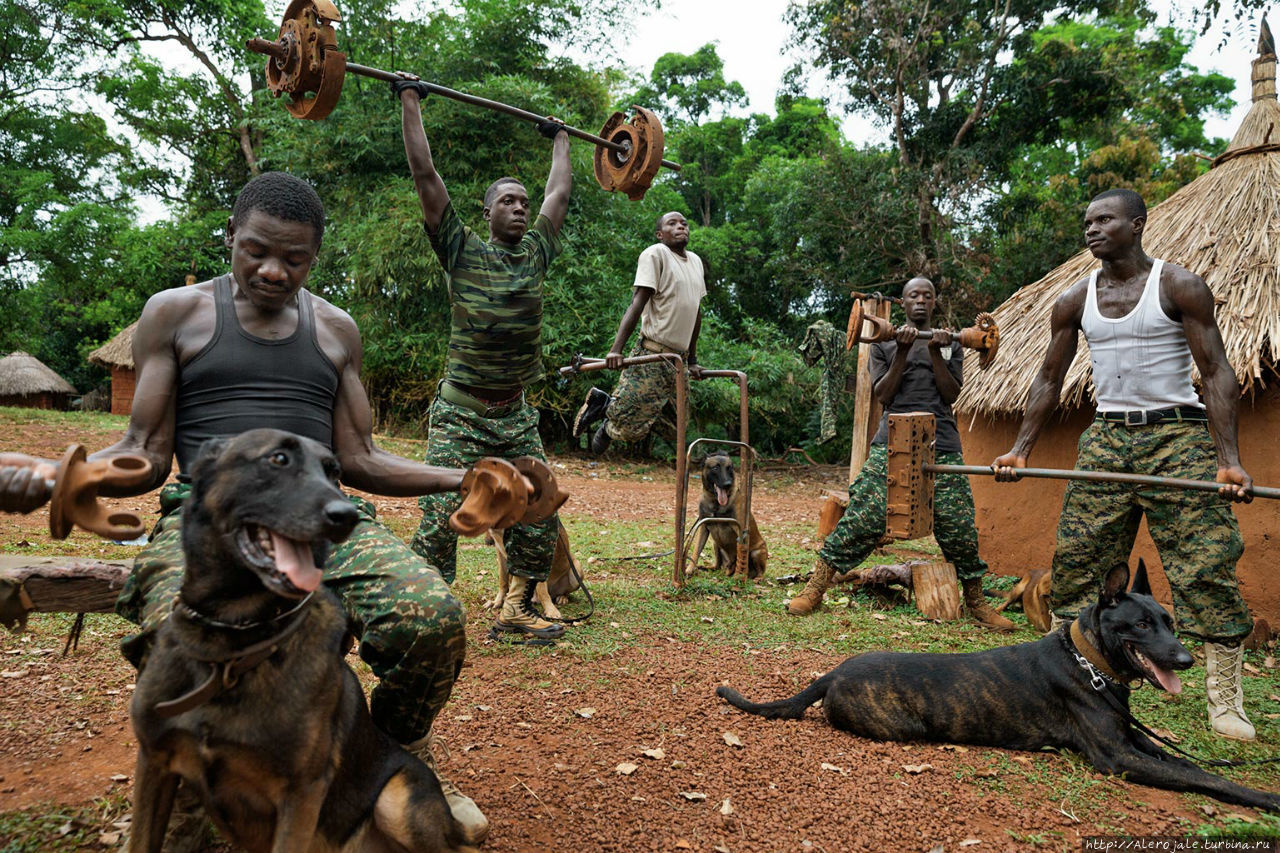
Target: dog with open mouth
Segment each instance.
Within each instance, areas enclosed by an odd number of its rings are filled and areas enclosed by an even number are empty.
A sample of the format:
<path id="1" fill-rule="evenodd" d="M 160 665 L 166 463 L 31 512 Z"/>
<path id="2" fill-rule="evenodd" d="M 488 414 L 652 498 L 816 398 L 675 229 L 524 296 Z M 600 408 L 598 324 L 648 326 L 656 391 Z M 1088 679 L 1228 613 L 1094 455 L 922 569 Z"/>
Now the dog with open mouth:
<path id="1" fill-rule="evenodd" d="M 1176 671 L 1191 667 L 1193 659 L 1174 634 L 1171 616 L 1152 597 L 1141 562 L 1132 589 L 1128 591 L 1129 567 L 1121 565 L 1108 572 L 1098 602 L 1083 609 L 1073 624 L 1036 641 L 965 654 L 870 652 L 849 658 L 791 698 L 754 704 L 729 687 L 717 687 L 716 694 L 743 711 L 772 719 L 798 719 L 819 699 L 831 726 L 879 741 L 930 741 L 1036 751 L 1048 747 L 1080 751 L 1098 771 L 1125 776 L 1131 782 L 1172 790 L 1201 793 L 1223 801 L 1270 811 L 1280 811 L 1280 796 L 1239 785 L 1164 750 L 1133 726 L 1128 710 L 1132 682 L 1145 682 L 1160 690 L 1178 694 L 1183 687 Z"/>
<path id="2" fill-rule="evenodd" d="M 698 504 L 698 519 L 736 519 L 738 501 L 742 498 L 732 459 L 727 453 L 712 453 L 702 461 L 702 490 Z M 736 573 L 737 540 L 738 534 L 736 525 L 713 521 L 700 524 L 691 554 L 696 565 L 708 538 L 712 540 L 716 571 L 727 569 L 728 577 Z M 747 577 L 754 580 L 763 577 L 767 568 L 768 549 L 758 528 L 755 517 L 752 513 L 749 519 Z"/>
<path id="3" fill-rule="evenodd" d="M 373 724 L 361 684 L 343 658 L 352 645 L 346 616 L 335 595 L 322 585 L 327 547 L 346 538 L 358 522 L 357 510 L 338 488 L 339 465 L 332 451 L 313 440 L 277 430 L 261 429 L 206 442 L 191 470 L 192 490 L 183 511 L 182 537 L 186 568 L 180 595 L 139 674 L 130 712 L 138 745 L 130 851 L 160 851 L 180 779 L 198 794 L 223 837 L 250 851 L 311 851 L 439 853 L 475 850 L 466 845 L 433 771 Z"/>

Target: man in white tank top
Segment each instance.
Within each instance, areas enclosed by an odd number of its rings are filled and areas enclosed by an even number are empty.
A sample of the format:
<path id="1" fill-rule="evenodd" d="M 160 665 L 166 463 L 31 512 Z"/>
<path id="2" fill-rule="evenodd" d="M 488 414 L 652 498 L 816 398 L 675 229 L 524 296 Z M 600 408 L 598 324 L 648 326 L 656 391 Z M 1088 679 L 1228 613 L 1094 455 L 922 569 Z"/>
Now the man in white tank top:
<path id="1" fill-rule="evenodd" d="M 1085 240 L 1102 268 L 1068 288 L 1052 308 L 1050 345 L 1040 372 L 1033 381 L 1024 418 L 1013 448 L 992 463 L 999 481 L 1017 480 L 1016 468 L 1024 467 L 1041 429 L 1058 404 L 1063 380 L 1076 352 L 1078 332 L 1083 332 L 1090 348 L 1098 416 L 1079 441 L 1077 468 L 1220 481 L 1219 494 L 1075 481 L 1068 484 L 1057 532 L 1051 600 L 1055 623 L 1068 622 L 1097 596 L 1103 575 L 1118 563 L 1127 563 L 1144 513 L 1172 590 L 1179 631 L 1204 641 L 1209 715 L 1213 730 L 1221 736 L 1251 740 L 1255 733 L 1243 710 L 1241 641 L 1252 631 L 1252 620 L 1238 589 L 1234 569 L 1244 545 L 1228 500 L 1249 501 L 1252 481 L 1240 464 L 1237 442 L 1238 385 L 1215 321 L 1213 295 L 1201 277 L 1178 266 L 1148 257 L 1141 246 L 1147 207 L 1137 192 L 1113 189 L 1095 197 L 1085 213 Z M 1192 382 L 1192 363 L 1201 373 L 1203 406 Z"/>

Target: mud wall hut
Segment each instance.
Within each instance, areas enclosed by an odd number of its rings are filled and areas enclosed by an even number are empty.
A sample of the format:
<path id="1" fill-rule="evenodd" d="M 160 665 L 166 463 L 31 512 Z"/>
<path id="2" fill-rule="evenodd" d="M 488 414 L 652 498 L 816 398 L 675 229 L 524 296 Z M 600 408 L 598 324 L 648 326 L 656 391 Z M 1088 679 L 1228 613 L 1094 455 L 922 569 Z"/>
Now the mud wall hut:
<path id="1" fill-rule="evenodd" d="M 111 374 L 111 398 L 110 413 L 115 414 L 130 415 L 135 385 L 136 374 L 132 351 L 132 339 L 137 325 L 137 320 L 115 335 L 110 341 L 90 353 L 88 357 L 89 362 L 108 368 Z"/>
<path id="2" fill-rule="evenodd" d="M 0 405 L 33 408 L 65 410 L 69 408 L 71 398 L 77 394 L 76 389 L 62 377 L 33 356 L 21 351 L 16 351 L 0 359 Z"/>
<path id="3" fill-rule="evenodd" d="M 1242 388 L 1239 429 L 1242 464 L 1259 485 L 1280 486 L 1280 371 L 1276 368 L 1280 357 L 1280 104 L 1276 99 L 1276 51 L 1265 28 L 1253 67 L 1253 106 L 1227 148 L 1209 170 L 1150 211 L 1143 244 L 1148 254 L 1174 262 L 1203 276 L 1215 295 L 1216 314 L 1228 357 Z M 968 464 L 986 465 L 1013 446 L 1032 380 L 1048 349 L 1050 307 L 1063 291 L 1099 265 L 1086 249 L 1038 281 L 1019 290 L 995 311 L 1001 331 L 1001 354 L 989 371 L 979 371 L 973 354 L 966 355 L 965 386 L 956 406 Z M 982 553 L 997 574 L 1017 574 L 1052 563 L 1057 519 L 1065 490 L 1065 481 L 1034 480 L 999 485 L 990 478 L 976 477 L 972 479 Z M 1280 560 L 1280 501 L 1258 500 L 1236 508 L 1246 548 L 1237 570 L 1242 592 L 1255 615 L 1280 626 L 1280 576 L 1273 570 Z M 1031 464 L 1037 467 L 1074 467 L 1077 440 L 1095 413 L 1088 348 L 1083 339 L 1064 382 L 1058 418 L 1045 427 L 1032 453 Z M 1144 522 L 1135 550 L 1151 568 L 1161 564 Z M 1171 602 L 1162 571 L 1152 570 L 1153 588 L 1166 605 Z"/>

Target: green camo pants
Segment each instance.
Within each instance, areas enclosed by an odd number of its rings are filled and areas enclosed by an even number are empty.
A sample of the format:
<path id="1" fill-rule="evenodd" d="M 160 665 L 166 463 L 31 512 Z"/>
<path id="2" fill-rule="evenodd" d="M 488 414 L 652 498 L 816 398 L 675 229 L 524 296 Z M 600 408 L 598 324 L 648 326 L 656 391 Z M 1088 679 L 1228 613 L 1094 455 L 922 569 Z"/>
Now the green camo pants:
<path id="1" fill-rule="evenodd" d="M 867 459 L 854 482 L 849 488 L 849 505 L 834 531 L 827 537 L 818 555 L 840 572 L 852 571 L 860 565 L 880 542 L 886 531 L 887 491 L 886 479 L 887 447 L 879 444 L 871 446 Z M 934 510 L 934 535 L 946 560 L 955 565 L 958 579 L 980 578 L 987 570 L 987 564 L 979 557 L 974 505 L 969 481 L 964 475 L 944 474 L 935 477 Z M 940 464 L 964 464 L 961 453 L 939 453 L 936 460 Z"/>
<path id="2" fill-rule="evenodd" d="M 360 639 L 359 654 L 380 680 L 370 695 L 373 722 L 402 744 L 424 736 L 449 696 L 466 654 L 465 612 L 438 573 L 374 518 L 375 508 L 366 501 L 351 498 L 360 510 L 360 520 L 348 539 L 332 548 L 325 567 L 325 585 L 337 595 L 348 615 L 352 632 Z M 139 556 L 115 608 L 121 616 L 140 626 L 140 631 L 121 642 L 124 655 L 138 667 L 142 664 L 153 633 L 167 617 L 182 584 L 184 563 L 181 544 L 182 502 L 190 491 L 190 485 L 172 484 L 161 490 L 161 518 Z"/>
<path id="3" fill-rule="evenodd" d="M 486 418 L 465 407 L 454 404 L 437 395 L 431 406 L 426 464 L 456 468 L 467 468 L 483 457 L 489 456 L 510 459 L 527 455 L 546 461 L 537 426 L 539 416 L 536 409 L 526 403 L 518 410 L 504 417 Z M 449 517 L 461 503 L 461 495 L 453 492 L 423 496 L 418 500 L 424 516 L 411 541 L 413 550 L 439 568 L 445 580 L 452 584 L 456 576 L 457 533 L 449 526 Z M 509 558 L 509 573 L 541 581 L 547 579 L 553 559 L 558 529 L 558 517 L 554 515 L 542 522 L 516 525 L 505 531 L 504 542 Z"/>
<path id="4" fill-rule="evenodd" d="M 1237 586 L 1234 568 L 1243 551 L 1243 541 L 1230 505 L 1215 493 L 1131 486 L 1124 484 L 1072 481 L 1068 484 L 1058 525 L 1051 598 L 1054 613 L 1069 619 L 1097 598 L 1105 574 L 1116 565 L 1128 563 L 1143 513 L 1172 590 L 1178 630 L 1204 640 L 1229 641 L 1247 636 L 1253 623 Z M 1132 428 L 1116 423 L 1095 421 L 1079 439 L 1077 468 L 1211 480 L 1217 473 L 1216 453 L 1207 426 L 1201 423 L 1164 423 Z"/>
<path id="5" fill-rule="evenodd" d="M 606 413 L 606 430 L 611 439 L 632 442 L 644 439 L 669 400 L 675 406 L 676 384 L 676 370 L 670 363 L 664 360 L 628 367 L 623 370 Z M 637 344 L 630 356 L 650 355 L 649 351 Z"/>

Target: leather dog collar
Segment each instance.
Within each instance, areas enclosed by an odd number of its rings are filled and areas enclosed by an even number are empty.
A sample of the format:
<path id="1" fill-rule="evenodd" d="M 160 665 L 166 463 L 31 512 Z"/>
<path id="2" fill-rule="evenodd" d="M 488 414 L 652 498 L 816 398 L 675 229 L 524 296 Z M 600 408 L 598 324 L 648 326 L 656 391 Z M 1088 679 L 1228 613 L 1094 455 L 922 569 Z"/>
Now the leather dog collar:
<path id="1" fill-rule="evenodd" d="M 1098 649 L 1089 642 L 1079 625 L 1079 619 L 1071 621 L 1069 633 L 1071 644 L 1089 664 L 1110 680 L 1127 687 L 1128 683 L 1117 674 L 1109 665 Z"/>
<path id="2" fill-rule="evenodd" d="M 219 659 L 203 659 L 210 667 L 210 673 L 203 683 L 187 693 L 175 699 L 154 704 L 153 710 L 159 717 L 168 718 L 183 713 L 206 703 L 222 692 L 235 686 L 243 674 L 251 670 L 275 653 L 283 641 L 301 627 L 310 611 L 302 610 L 297 617 L 273 636 Z M 311 599 L 309 594 L 300 605 L 288 612 L 295 613 Z"/>

